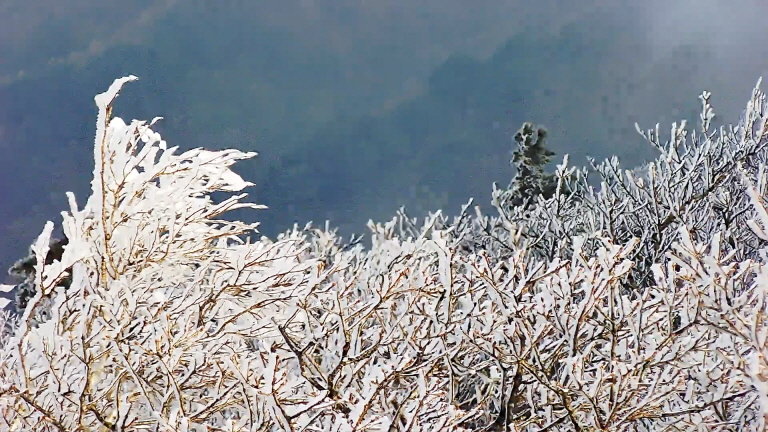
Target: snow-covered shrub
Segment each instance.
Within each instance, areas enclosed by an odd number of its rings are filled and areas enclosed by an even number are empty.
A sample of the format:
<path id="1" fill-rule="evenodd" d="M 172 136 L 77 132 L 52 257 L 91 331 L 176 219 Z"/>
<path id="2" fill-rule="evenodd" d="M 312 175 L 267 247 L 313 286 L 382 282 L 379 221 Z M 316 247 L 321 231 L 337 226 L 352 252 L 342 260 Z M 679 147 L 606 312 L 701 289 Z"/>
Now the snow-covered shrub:
<path id="1" fill-rule="evenodd" d="M 709 94 L 703 94 L 702 130 L 689 135 L 683 125 L 673 127 L 669 142 L 661 144 L 658 131 L 645 134 L 661 155 L 643 170 L 623 171 L 615 159 L 593 165 L 602 185 L 593 188 L 589 170 L 559 165 L 554 191 L 523 207 L 511 205 L 515 188 L 493 191 L 497 215 L 487 217 L 468 203 L 454 219 L 435 212 L 420 222 L 402 213 L 387 223 L 370 223 L 372 246 L 365 248 L 357 238 L 345 244 L 332 230 L 298 226 L 272 240 L 254 237 L 257 225 L 221 219 L 226 210 L 257 206 L 239 202 L 248 184 L 229 168 L 252 153 L 195 149 L 177 155 L 147 123 L 111 117 L 111 105 L 128 76 L 97 97 L 98 113 L 92 194 L 82 209 L 70 193 L 70 211 L 62 214 L 67 244 L 59 260 L 46 262 L 53 223 L 48 223 L 35 244 L 34 298 L 0 340 L 0 430 L 21 431 L 545 431 L 764 430 L 768 409 L 768 211 L 766 207 L 766 105 L 764 95 L 756 89 L 740 126 L 710 132 Z M 217 191 L 232 194 L 218 203 L 211 195 Z M 40 310 L 51 311 L 46 320 L 35 318 Z"/>

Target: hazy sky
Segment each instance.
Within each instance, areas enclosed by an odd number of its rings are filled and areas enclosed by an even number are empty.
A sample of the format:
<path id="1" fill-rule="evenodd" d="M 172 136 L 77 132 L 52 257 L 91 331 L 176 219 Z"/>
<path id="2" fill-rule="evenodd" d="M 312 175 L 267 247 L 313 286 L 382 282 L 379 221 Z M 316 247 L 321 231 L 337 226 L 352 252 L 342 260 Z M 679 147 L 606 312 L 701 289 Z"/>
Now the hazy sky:
<path id="1" fill-rule="evenodd" d="M 519 109 L 550 127 L 556 150 L 583 156 L 601 146 L 630 157 L 642 154 L 640 140 L 626 136 L 636 120 L 645 128 L 661 121 L 664 126 L 697 108 L 699 91 L 711 89 L 716 110 L 725 120 L 736 120 L 759 76 L 768 72 L 768 1 L 762 0 L 266 0 L 147 0 L 122 2 L 86 0 L 7 0 L 0 2 L 0 155 L 4 168 L 0 180 L 0 254 L 0 268 L 22 254 L 48 218 L 58 223 L 65 190 L 75 190 L 81 203 L 85 201 L 90 170 L 89 148 L 95 111 L 91 101 L 116 75 L 141 72 L 141 81 L 126 90 L 123 107 L 127 116 L 166 115 L 166 128 L 183 146 L 208 142 L 239 146 L 242 141 L 261 151 L 262 166 L 251 166 L 245 175 L 266 183 L 267 167 L 294 166 L 299 177 L 310 161 L 300 160 L 315 140 L 354 135 L 337 125 L 347 122 L 364 127 L 356 118 L 370 115 L 377 131 L 371 141 L 395 144 L 409 132 L 399 119 L 412 102 L 430 107 L 436 99 L 424 100 L 430 77 L 451 55 L 464 54 L 478 60 L 473 69 L 496 72 L 477 76 L 505 80 L 494 63 L 506 41 L 525 32 L 531 43 L 564 34 L 610 47 L 592 54 L 582 48 L 571 57 L 573 76 L 568 65 L 540 72 L 552 80 L 547 89 L 530 89 L 535 98 L 510 102 L 509 111 Z M 423 200 L 423 208 L 454 201 L 443 197 L 473 193 L 506 175 L 504 166 L 511 144 L 499 142 L 497 162 L 485 160 L 470 181 L 445 184 L 422 192 L 413 184 L 399 184 L 388 178 L 386 200 Z M 337 215 L 339 226 L 361 226 L 367 217 L 384 218 L 398 203 L 380 204 L 366 198 L 386 173 L 372 173 L 370 179 L 350 185 L 328 182 L 328 207 L 337 206 L 347 187 L 358 204 Z M 301 208 L 302 202 L 289 203 L 301 217 L 321 218 L 334 212 L 323 207 L 324 197 L 317 196 L 313 208 Z M 508 74 L 510 80 L 520 79 L 519 70 L 536 70 L 533 61 L 544 61 L 534 53 L 522 54 Z M 590 143 L 589 128 L 612 128 L 622 139 L 614 143 Z M 400 167 L 402 182 L 415 182 L 417 168 Z M 587 80 L 605 80 L 605 88 L 580 87 Z M 418 150 L 418 132 L 406 137 Z M 462 124 L 445 125 L 461 136 Z M 350 150 L 366 158 L 370 149 Z M 291 195 L 277 185 L 269 186 L 282 195 Z M 606 70 L 604 77 L 594 70 L 590 63 Z M 479 89 L 492 89 L 494 83 L 480 83 Z M 478 123 L 466 126 L 476 135 Z M 496 118 L 484 118 L 489 129 Z M 623 40 L 610 49 L 612 40 Z M 481 108 L 484 100 L 472 100 Z"/>

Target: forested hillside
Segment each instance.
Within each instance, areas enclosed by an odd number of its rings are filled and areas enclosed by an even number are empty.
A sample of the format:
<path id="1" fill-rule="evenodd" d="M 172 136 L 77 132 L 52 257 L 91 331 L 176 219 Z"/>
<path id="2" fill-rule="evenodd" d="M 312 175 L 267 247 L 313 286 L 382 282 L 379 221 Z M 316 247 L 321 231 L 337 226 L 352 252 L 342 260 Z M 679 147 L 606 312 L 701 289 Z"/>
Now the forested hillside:
<path id="1" fill-rule="evenodd" d="M 469 195 L 488 210 L 490 182 L 505 184 L 514 173 L 506 163 L 513 145 L 508 136 L 527 120 L 547 127 L 553 149 L 582 165 L 586 154 L 601 158 L 616 154 L 629 167 L 655 156 L 632 129 L 634 122 L 649 125 L 696 118 L 688 103 L 703 88 L 715 90 L 726 121 L 736 121 L 741 101 L 748 95 L 755 77 L 768 71 L 762 0 L 745 0 L 730 8 L 715 0 L 639 2 L 479 0 L 470 8 L 461 0 L 384 1 L 330 0 L 206 1 L 140 0 L 94 4 L 90 1 L 9 0 L 0 5 L 0 89 L 0 184 L 5 194 L 0 206 L 0 264 L 5 268 L 24 252 L 40 224 L 66 207 L 63 192 L 87 193 L 90 163 L 83 149 L 90 141 L 93 110 L 90 98 L 115 77 L 131 73 L 141 76 L 144 84 L 126 96 L 118 109 L 144 119 L 159 114 L 166 119 L 156 127 L 184 149 L 202 146 L 213 149 L 234 147 L 261 153 L 260 159 L 244 162 L 241 170 L 256 182 L 258 199 L 270 207 L 260 218 L 264 232 L 274 235 L 296 223 L 331 221 L 346 234 L 364 232 L 367 219 L 385 219 L 403 204 L 417 214 L 440 207 L 453 214 Z"/>
<path id="2" fill-rule="evenodd" d="M 244 167 L 253 178 L 261 179 L 283 154 L 296 152 L 319 127 L 338 118 L 383 112 L 420 92 L 431 70 L 455 52 L 484 56 L 528 23 L 547 21 L 552 30 L 583 12 L 577 9 L 560 12 L 557 17 L 544 17 L 535 9 L 511 0 L 477 2 L 478 8 L 464 10 L 462 1 L 387 2 L 272 0 L 254 2 L 231 0 L 218 1 L 128 0 L 95 4 L 91 1 L 11 0 L 0 4 L 0 149 L 4 155 L 0 162 L 13 168 L 0 170 L 0 183 L 7 193 L 0 205 L 0 262 L 8 265 L 33 237 L 37 227 L 50 214 L 57 214 L 67 203 L 61 199 L 63 191 L 87 192 L 89 161 L 79 149 L 89 141 L 89 125 L 93 112 L 90 97 L 119 74 L 134 73 L 142 76 L 145 84 L 122 102 L 127 111 L 139 116 L 164 115 L 163 132 L 188 149 L 196 146 L 245 148 L 262 152 L 260 161 Z M 292 223 L 276 219 L 270 230 L 273 234 Z M 548 8 L 557 2 L 544 0 L 537 5 Z M 46 127 L 39 127 L 39 118 L 47 118 Z"/>

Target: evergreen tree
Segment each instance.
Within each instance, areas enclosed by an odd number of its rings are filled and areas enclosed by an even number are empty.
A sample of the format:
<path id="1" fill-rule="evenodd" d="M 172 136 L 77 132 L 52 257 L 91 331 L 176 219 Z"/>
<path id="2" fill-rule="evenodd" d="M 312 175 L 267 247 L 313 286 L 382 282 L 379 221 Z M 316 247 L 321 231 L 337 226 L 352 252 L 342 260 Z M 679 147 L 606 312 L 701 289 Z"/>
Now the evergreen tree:
<path id="1" fill-rule="evenodd" d="M 14 287 L 15 295 L 15 302 L 14 306 L 17 313 L 22 314 L 28 303 L 29 299 L 33 297 L 37 291 L 35 284 L 35 277 L 36 273 L 35 266 L 37 261 L 34 253 L 30 247 L 28 256 L 15 262 L 13 266 L 8 269 L 8 274 L 22 281 Z M 50 264 L 56 261 L 60 261 L 65 248 L 68 243 L 68 238 L 65 236 L 59 239 L 51 239 L 48 254 L 46 255 L 45 264 Z M 61 281 L 61 285 L 68 289 L 71 283 L 71 276 L 68 276 Z"/>
<path id="2" fill-rule="evenodd" d="M 549 162 L 555 153 L 546 148 L 545 142 L 548 132 L 542 127 L 535 127 L 531 122 L 525 122 L 514 136 L 514 140 L 517 144 L 517 148 L 514 152 L 510 164 L 516 168 L 516 174 L 509 186 L 510 193 L 507 203 L 513 206 L 524 206 L 541 196 L 546 199 L 554 194 L 557 182 L 553 173 L 545 173 L 544 168 Z"/>

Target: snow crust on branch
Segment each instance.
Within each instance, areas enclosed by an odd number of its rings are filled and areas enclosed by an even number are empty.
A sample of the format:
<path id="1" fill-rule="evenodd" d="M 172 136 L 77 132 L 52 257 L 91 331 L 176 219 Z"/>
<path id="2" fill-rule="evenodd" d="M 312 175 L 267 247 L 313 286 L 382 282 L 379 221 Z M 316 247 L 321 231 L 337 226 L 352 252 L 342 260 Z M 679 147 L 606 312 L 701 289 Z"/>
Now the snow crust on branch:
<path id="1" fill-rule="evenodd" d="M 256 156 L 249 152 L 170 149 L 149 123 L 112 117 L 111 108 L 122 86 L 136 77 L 118 79 L 95 100 L 99 109 L 91 196 L 80 210 L 72 193 L 61 224 L 68 241 L 60 260 L 45 262 L 54 223 L 48 222 L 34 245 L 36 293 L 20 317 L 0 316 L 5 331 L 0 339 L 0 430 L 19 431 L 627 431 L 688 430 L 765 431 L 768 408 L 768 224 L 766 159 L 768 112 L 764 94 L 756 87 L 740 125 L 711 131 L 710 94 L 702 94 L 701 129 L 689 132 L 684 122 L 672 126 L 668 140 L 662 142 L 658 129 L 642 133 L 660 156 L 641 170 L 623 170 L 616 159 L 592 164 L 593 171 L 558 165 L 556 192 L 520 206 L 511 205 L 513 188 L 493 190 L 495 215 L 485 215 L 467 203 L 456 218 L 433 212 L 421 221 L 402 212 L 386 223 L 369 223 L 372 245 L 365 249 L 356 238 L 346 243 L 333 230 L 297 226 L 274 239 L 253 238 L 259 225 L 222 218 L 229 209 L 264 207 L 241 201 L 249 184 L 230 169 L 236 161 Z M 593 188 L 590 175 L 598 175 L 601 186 Z M 214 201 L 215 192 L 226 192 L 229 197 Z M 68 288 L 59 283 L 72 275 Z"/>

